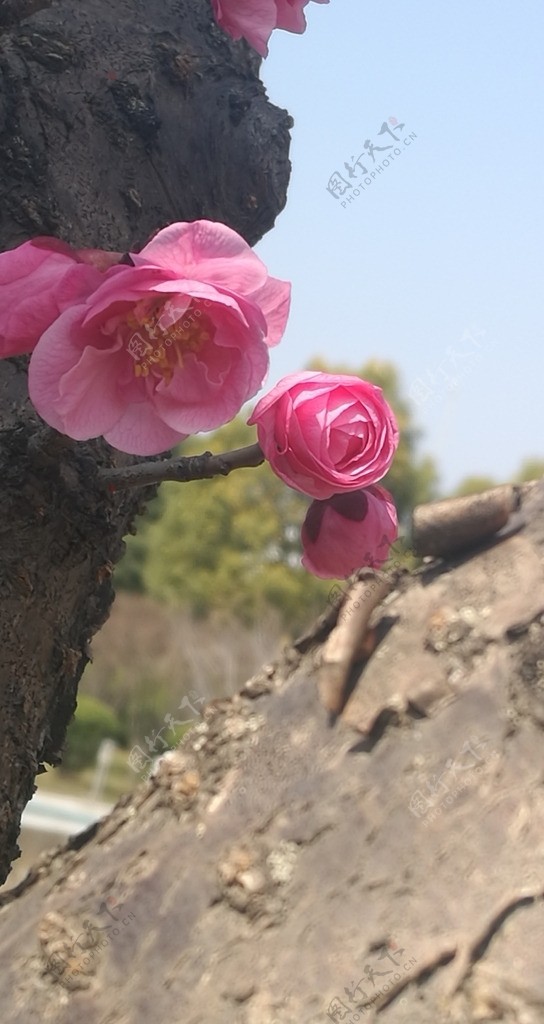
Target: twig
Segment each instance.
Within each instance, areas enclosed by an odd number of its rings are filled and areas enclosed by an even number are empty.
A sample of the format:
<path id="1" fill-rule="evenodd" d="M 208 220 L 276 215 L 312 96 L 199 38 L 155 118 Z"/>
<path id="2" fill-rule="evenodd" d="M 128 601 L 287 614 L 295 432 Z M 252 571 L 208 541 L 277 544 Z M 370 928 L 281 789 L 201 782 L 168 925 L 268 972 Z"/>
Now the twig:
<path id="1" fill-rule="evenodd" d="M 503 898 L 495 910 L 473 938 L 464 942 L 457 952 L 457 967 L 450 985 L 449 993 L 452 997 L 462 988 L 477 961 L 482 959 L 487 949 L 507 918 L 511 916 L 518 908 L 528 906 L 543 898 L 544 893 L 541 886 L 531 892 L 526 891 L 514 894 L 507 898 Z"/>
<path id="2" fill-rule="evenodd" d="M 136 487 L 143 487 L 165 481 L 186 482 L 212 478 L 219 475 L 227 476 L 233 469 L 256 467 L 264 462 L 264 456 L 258 443 L 243 448 L 220 454 L 205 452 L 200 455 L 183 457 L 162 461 L 143 462 L 136 465 L 121 468 L 100 470 L 100 477 L 106 486 L 115 490 Z"/>

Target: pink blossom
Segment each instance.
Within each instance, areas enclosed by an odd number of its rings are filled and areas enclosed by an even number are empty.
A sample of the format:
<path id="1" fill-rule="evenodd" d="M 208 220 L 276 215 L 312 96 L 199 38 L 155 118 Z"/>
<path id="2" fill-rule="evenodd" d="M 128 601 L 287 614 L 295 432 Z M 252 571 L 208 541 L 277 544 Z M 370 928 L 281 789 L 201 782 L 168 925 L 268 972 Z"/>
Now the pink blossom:
<path id="1" fill-rule="evenodd" d="M 100 281 L 102 276 L 86 257 L 84 251 L 76 252 L 68 245 L 56 239 L 40 237 L 24 243 L 14 249 L 0 253 L 0 357 L 8 357 L 32 351 L 41 335 L 65 309 L 88 294 Z M 113 254 L 117 261 L 119 255 Z"/>
<path id="2" fill-rule="evenodd" d="M 268 42 L 272 31 L 276 28 L 284 29 L 295 33 L 304 33 L 306 26 L 304 10 L 309 0 L 212 0 L 213 13 L 219 25 L 233 38 L 237 40 L 243 37 L 263 58 L 268 55 Z M 319 3 L 328 3 L 330 0 L 314 0 Z"/>
<path id="3" fill-rule="evenodd" d="M 395 417 L 380 388 L 357 377 L 316 372 L 300 372 L 285 377 L 259 401 L 248 423 L 257 425 L 258 440 L 264 454 L 276 474 L 290 486 L 315 498 L 324 499 L 343 491 L 353 491 L 377 482 L 387 473 L 393 459 L 399 438 Z"/>
<path id="4" fill-rule="evenodd" d="M 392 497 L 387 490 L 379 485 L 374 485 L 365 489 L 336 495 L 324 501 L 313 501 L 306 516 L 301 533 L 303 552 L 302 563 L 308 571 L 321 578 L 348 578 L 356 569 L 366 566 L 378 568 L 386 561 L 391 545 L 397 537 L 398 528 L 396 512 Z"/>
<path id="5" fill-rule="evenodd" d="M 162 452 L 190 434 L 213 429 L 231 420 L 261 386 L 268 367 L 268 346 L 277 342 L 283 333 L 289 309 L 290 285 L 269 276 L 263 263 L 240 236 L 222 224 L 200 221 L 172 225 L 160 231 L 138 254 L 130 254 L 133 265 L 115 265 L 101 275 L 99 285 L 88 296 L 66 309 L 42 335 L 33 353 L 29 370 L 29 393 L 34 406 L 47 423 L 78 441 L 103 435 L 112 446 L 132 454 L 148 455 Z"/>

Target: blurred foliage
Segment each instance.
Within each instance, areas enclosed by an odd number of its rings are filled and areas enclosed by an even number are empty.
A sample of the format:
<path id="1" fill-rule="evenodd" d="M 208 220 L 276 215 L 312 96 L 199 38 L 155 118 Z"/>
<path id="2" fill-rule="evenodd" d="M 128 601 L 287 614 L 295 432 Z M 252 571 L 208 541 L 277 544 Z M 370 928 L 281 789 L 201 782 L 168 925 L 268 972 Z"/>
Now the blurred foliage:
<path id="1" fill-rule="evenodd" d="M 51 769 L 39 775 L 36 780 L 38 791 L 48 792 L 67 795 L 88 797 L 94 795 L 93 790 L 96 777 L 96 766 L 94 762 L 88 766 L 74 770 L 67 770 L 63 763 L 61 770 Z M 129 749 L 118 747 L 113 752 L 111 762 L 108 767 L 103 780 L 103 785 L 99 794 L 99 799 L 106 801 L 116 801 L 123 795 L 132 791 L 140 780 L 138 775 L 130 768 L 128 763 Z"/>
<path id="2" fill-rule="evenodd" d="M 144 514 L 137 522 L 138 532 L 125 538 L 126 553 L 116 567 L 115 574 L 115 582 L 117 587 L 122 590 L 138 593 L 143 593 L 145 589 L 143 578 L 143 569 L 147 556 L 149 531 L 153 529 L 153 524 L 159 521 L 163 513 L 165 503 L 161 489 L 157 496 L 144 507 Z"/>
<path id="3" fill-rule="evenodd" d="M 265 615 L 249 627 L 225 612 L 211 612 L 206 619 L 195 620 L 190 608 L 160 602 L 144 594 L 119 592 L 109 618 L 92 642 L 92 661 L 85 671 L 83 685 L 85 692 L 101 700 L 114 710 L 126 734 L 128 745 L 143 744 L 145 736 L 162 727 L 165 715 L 173 715 L 174 719 L 185 720 L 192 715 L 180 706 L 185 696 L 196 702 L 197 714 L 199 697 L 209 700 L 235 693 L 265 662 L 275 657 L 285 634 L 277 614 L 268 609 Z"/>
<path id="4" fill-rule="evenodd" d="M 306 623 L 322 605 L 331 585 L 310 576 L 300 565 L 299 532 L 308 504 L 307 498 L 285 486 L 265 464 L 258 468 L 238 470 L 227 477 L 182 485 L 166 484 L 160 489 L 164 507 L 161 519 L 147 535 L 147 555 L 141 578 L 146 592 L 162 601 L 189 606 L 196 617 L 204 616 L 213 610 L 225 609 L 246 624 L 260 618 L 269 607 L 279 611 L 285 624 L 297 629 Z M 194 438 L 183 446 L 183 454 L 195 454 L 204 448 L 219 452 L 253 443 L 256 433 L 239 418 L 218 431 L 203 443 L 201 438 Z"/>
<path id="5" fill-rule="evenodd" d="M 521 483 L 539 479 L 544 477 L 544 459 L 536 457 L 531 457 L 524 460 L 518 472 L 514 478 L 514 483 Z"/>
<path id="6" fill-rule="evenodd" d="M 486 474 L 469 476 L 463 479 L 451 496 L 466 496 L 479 493 L 487 489 L 497 486 L 501 483 L 507 481 L 497 481 Z M 544 459 L 537 457 L 529 457 L 522 462 L 520 468 L 509 482 L 514 483 L 522 483 L 539 479 L 544 477 Z"/>
<path id="7" fill-rule="evenodd" d="M 122 745 L 126 740 L 126 736 L 119 720 L 115 713 L 108 705 L 92 696 L 83 694 L 79 696 L 75 716 L 68 729 L 62 767 L 67 771 L 76 771 L 94 765 L 98 749 L 102 740 L 108 738 Z"/>
<path id="8" fill-rule="evenodd" d="M 127 540 L 127 554 L 116 573 L 116 586 L 143 592 L 161 601 L 190 608 L 195 617 L 205 616 L 214 610 L 225 609 L 241 622 L 251 625 L 270 608 L 277 610 L 289 636 L 300 630 L 322 609 L 333 582 L 314 578 L 300 566 L 300 530 L 310 499 L 285 486 L 266 464 L 256 469 L 239 469 L 226 478 L 183 484 L 164 483 L 137 535 Z M 374 360 L 361 367 L 357 374 L 382 387 L 397 416 L 401 438 L 394 464 L 382 483 L 394 494 L 402 530 L 406 528 L 413 505 L 430 500 L 435 496 L 437 476 L 433 461 L 415 454 L 419 437 L 394 364 Z M 210 435 L 193 437 L 179 447 L 178 454 L 196 454 L 206 450 L 221 452 L 255 442 L 255 433 L 242 416 Z M 353 367 L 331 366 L 316 359 L 309 368 L 334 373 L 354 373 Z"/>

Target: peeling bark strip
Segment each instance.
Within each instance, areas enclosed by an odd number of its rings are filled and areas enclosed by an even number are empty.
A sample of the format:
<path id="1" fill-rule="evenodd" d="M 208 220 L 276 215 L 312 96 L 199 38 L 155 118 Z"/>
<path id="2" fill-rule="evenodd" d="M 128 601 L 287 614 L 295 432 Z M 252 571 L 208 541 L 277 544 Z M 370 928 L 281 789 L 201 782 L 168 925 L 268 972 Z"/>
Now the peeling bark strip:
<path id="1" fill-rule="evenodd" d="M 502 485 L 479 494 L 434 502 L 416 507 L 413 514 L 413 526 L 412 537 L 414 553 L 421 556 L 447 557 L 490 538 L 506 525 L 512 513 L 519 507 L 520 489 L 510 485 Z"/>
<path id="2" fill-rule="evenodd" d="M 208 0 L 88 0 L 84 3 L 0 0 L 0 181 L 0 250 L 40 234 L 56 235 L 75 245 L 123 251 L 137 248 L 167 222 L 207 218 L 223 221 L 254 244 L 271 226 L 284 204 L 289 173 L 289 116 L 269 103 L 256 73 L 260 63 L 244 44 L 232 44 L 215 25 Z M 99 473 L 128 466 L 138 461 L 114 452 L 102 441 L 76 445 L 42 425 L 27 402 L 26 358 L 0 361 L 0 446 L 2 543 L 0 557 L 0 882 L 16 855 L 20 815 L 34 788 L 34 777 L 42 762 L 58 763 L 66 729 L 75 707 L 78 682 L 87 661 L 88 641 L 106 620 L 113 596 L 111 574 L 123 551 L 123 538 L 155 489 L 109 491 Z"/>
<path id="3" fill-rule="evenodd" d="M 367 631 L 369 620 L 373 611 L 392 588 L 392 582 L 385 578 L 381 578 L 371 570 L 359 574 L 362 578 L 353 583 L 344 602 L 339 611 L 337 624 L 324 644 L 322 652 L 319 673 L 319 692 L 322 703 L 333 717 L 341 713 L 347 698 L 347 688 L 350 671 L 357 658 L 364 654 L 371 654 L 373 647 L 372 639 L 368 642 Z M 365 649 L 365 639 L 368 645 Z"/>

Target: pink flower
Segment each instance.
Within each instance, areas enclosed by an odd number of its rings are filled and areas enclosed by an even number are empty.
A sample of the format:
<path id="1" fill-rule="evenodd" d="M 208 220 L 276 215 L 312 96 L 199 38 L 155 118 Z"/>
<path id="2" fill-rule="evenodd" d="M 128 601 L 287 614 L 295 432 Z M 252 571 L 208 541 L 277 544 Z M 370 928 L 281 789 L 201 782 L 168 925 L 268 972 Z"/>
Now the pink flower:
<path id="1" fill-rule="evenodd" d="M 276 474 L 290 486 L 315 498 L 324 499 L 343 491 L 353 491 L 377 482 L 387 473 L 393 459 L 399 438 L 395 417 L 380 388 L 354 376 L 302 371 L 285 377 L 259 401 L 248 423 L 257 425 L 258 440 L 264 454 Z"/>
<path id="2" fill-rule="evenodd" d="M 391 545 L 397 537 L 398 528 L 396 512 L 392 497 L 387 490 L 377 484 L 362 490 L 335 495 L 324 501 L 313 501 L 306 516 L 301 533 L 303 552 L 302 563 L 308 571 L 321 578 L 348 578 L 356 569 L 366 566 L 378 568 L 386 561 Z"/>
<path id="3" fill-rule="evenodd" d="M 0 357 L 8 357 L 32 351 L 41 335 L 66 308 L 83 297 L 99 283 L 102 276 L 85 257 L 84 251 L 76 252 L 68 245 L 53 238 L 37 238 L 22 244 L 15 249 L 0 253 Z M 115 261 L 120 257 L 114 253 Z"/>
<path id="4" fill-rule="evenodd" d="M 304 10 L 309 0 L 212 0 L 213 13 L 219 25 L 234 39 L 244 38 L 263 58 L 268 55 L 268 42 L 272 31 L 276 28 L 284 29 L 295 33 L 304 33 L 306 26 Z M 319 3 L 328 3 L 330 0 L 314 0 Z"/>
<path id="5" fill-rule="evenodd" d="M 268 368 L 268 346 L 277 342 L 283 333 L 289 309 L 290 285 L 269 276 L 263 263 L 240 236 L 222 224 L 200 221 L 164 227 L 138 254 L 131 254 L 132 265 L 115 265 L 100 276 L 99 285 L 88 296 L 66 309 L 42 335 L 33 353 L 29 370 L 29 393 L 34 406 L 47 423 L 78 441 L 103 435 L 112 446 L 132 454 L 148 455 L 162 452 L 190 434 L 210 430 L 230 421 L 260 388 Z"/>

